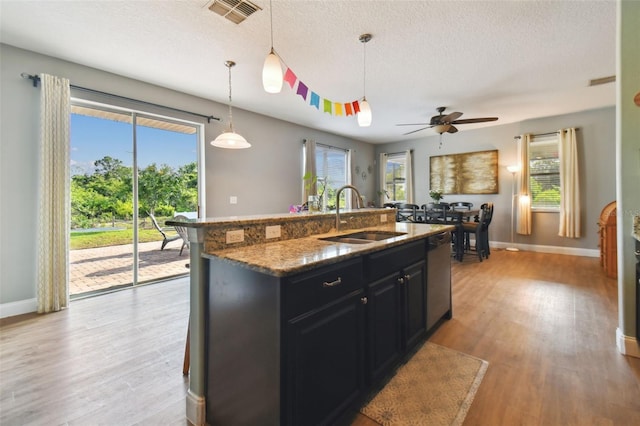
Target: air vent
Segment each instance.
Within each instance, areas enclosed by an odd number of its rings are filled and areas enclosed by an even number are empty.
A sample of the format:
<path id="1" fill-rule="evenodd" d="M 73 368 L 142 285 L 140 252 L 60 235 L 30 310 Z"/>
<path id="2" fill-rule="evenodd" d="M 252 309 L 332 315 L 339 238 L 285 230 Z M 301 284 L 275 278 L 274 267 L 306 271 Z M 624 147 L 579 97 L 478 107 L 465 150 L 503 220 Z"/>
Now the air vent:
<path id="1" fill-rule="evenodd" d="M 616 75 L 612 76 L 600 78 L 590 80 L 589 85 L 589 86 L 593 86 L 605 84 L 615 82 L 616 80 Z"/>
<path id="2" fill-rule="evenodd" d="M 257 11 L 262 9 L 255 4 L 245 0 L 214 0 L 212 4 L 209 7 L 210 10 L 237 24 L 241 23 L 248 17 Z"/>

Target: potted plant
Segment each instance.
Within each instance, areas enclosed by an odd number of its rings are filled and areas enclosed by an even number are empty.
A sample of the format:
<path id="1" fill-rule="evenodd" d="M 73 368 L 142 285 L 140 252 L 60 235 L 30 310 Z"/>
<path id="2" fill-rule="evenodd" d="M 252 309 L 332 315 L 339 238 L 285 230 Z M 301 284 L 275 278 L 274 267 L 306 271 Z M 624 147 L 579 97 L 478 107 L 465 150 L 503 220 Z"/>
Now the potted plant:
<path id="1" fill-rule="evenodd" d="M 434 200 L 435 203 L 439 203 L 442 198 L 443 198 L 443 194 L 442 190 L 436 189 L 432 189 L 429 193 L 430 197 Z"/>

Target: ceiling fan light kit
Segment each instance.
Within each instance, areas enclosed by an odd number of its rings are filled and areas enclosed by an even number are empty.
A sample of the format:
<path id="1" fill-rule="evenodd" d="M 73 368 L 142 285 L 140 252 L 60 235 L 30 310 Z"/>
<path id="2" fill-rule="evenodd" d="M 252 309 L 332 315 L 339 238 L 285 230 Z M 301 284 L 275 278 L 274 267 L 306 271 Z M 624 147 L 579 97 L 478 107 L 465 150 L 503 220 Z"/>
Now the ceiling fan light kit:
<path id="1" fill-rule="evenodd" d="M 438 134 L 442 136 L 443 133 L 455 133 L 459 130 L 453 125 L 476 123 L 495 121 L 499 119 L 496 117 L 489 117 L 466 119 L 458 119 L 464 114 L 461 112 L 453 112 L 446 115 L 443 114 L 447 107 L 438 107 L 437 110 L 439 114 L 435 116 L 432 116 L 429 123 L 411 123 L 397 124 L 397 126 L 425 126 L 425 127 L 402 134 L 407 135 L 431 128 Z M 441 145 L 442 140 L 440 142 Z"/>

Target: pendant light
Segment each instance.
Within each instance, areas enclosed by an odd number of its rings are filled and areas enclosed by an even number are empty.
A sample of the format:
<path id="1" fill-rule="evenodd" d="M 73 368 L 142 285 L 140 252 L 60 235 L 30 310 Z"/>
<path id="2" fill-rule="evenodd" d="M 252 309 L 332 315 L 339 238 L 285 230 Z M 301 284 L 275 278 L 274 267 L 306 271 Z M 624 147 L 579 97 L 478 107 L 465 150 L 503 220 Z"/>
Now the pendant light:
<path id="1" fill-rule="evenodd" d="M 210 143 L 211 145 L 222 148 L 233 149 L 242 149 L 251 147 L 251 144 L 247 142 L 245 138 L 234 132 L 232 118 L 232 105 L 231 82 L 231 68 L 235 66 L 235 62 L 228 60 L 224 65 L 228 68 L 229 78 L 229 124 L 227 130 Z"/>
<path id="2" fill-rule="evenodd" d="M 357 115 L 357 120 L 360 127 L 367 127 L 371 125 L 372 119 L 372 113 L 369 104 L 366 99 L 366 43 L 370 41 L 372 37 L 371 34 L 362 34 L 358 39 L 363 43 L 364 53 L 363 92 L 363 98 L 361 102 L 359 102 L 359 108 L 360 110 Z"/>
<path id="3" fill-rule="evenodd" d="M 262 73 L 263 88 L 268 93 L 280 93 L 283 83 L 283 74 L 280 61 L 273 47 L 273 30 L 272 7 L 271 0 L 270 3 L 271 49 L 265 60 Z"/>

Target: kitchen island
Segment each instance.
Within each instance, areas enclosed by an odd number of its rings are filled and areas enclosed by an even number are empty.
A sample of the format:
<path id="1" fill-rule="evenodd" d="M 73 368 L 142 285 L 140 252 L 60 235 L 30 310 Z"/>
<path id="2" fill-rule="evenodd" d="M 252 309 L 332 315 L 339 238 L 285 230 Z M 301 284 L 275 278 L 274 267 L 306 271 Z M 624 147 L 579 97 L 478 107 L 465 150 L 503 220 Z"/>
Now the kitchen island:
<path id="1" fill-rule="evenodd" d="M 206 219 L 184 222 L 166 221 L 168 225 L 188 226 L 191 244 L 191 378 L 187 404 L 187 417 L 193 424 L 316 424 L 334 421 L 375 386 L 380 385 L 397 364 L 427 335 L 427 243 L 428 237 L 453 231 L 453 226 L 400 223 L 393 222 L 395 210 L 362 209 L 343 213 L 346 223 L 340 233 L 335 231 L 333 214 L 275 215 L 246 218 Z M 386 232 L 385 239 L 359 243 L 329 241 L 332 236 L 364 230 L 375 238 Z M 448 287 L 449 299 L 441 318 L 451 317 L 450 287 L 448 283 L 430 283 Z"/>

